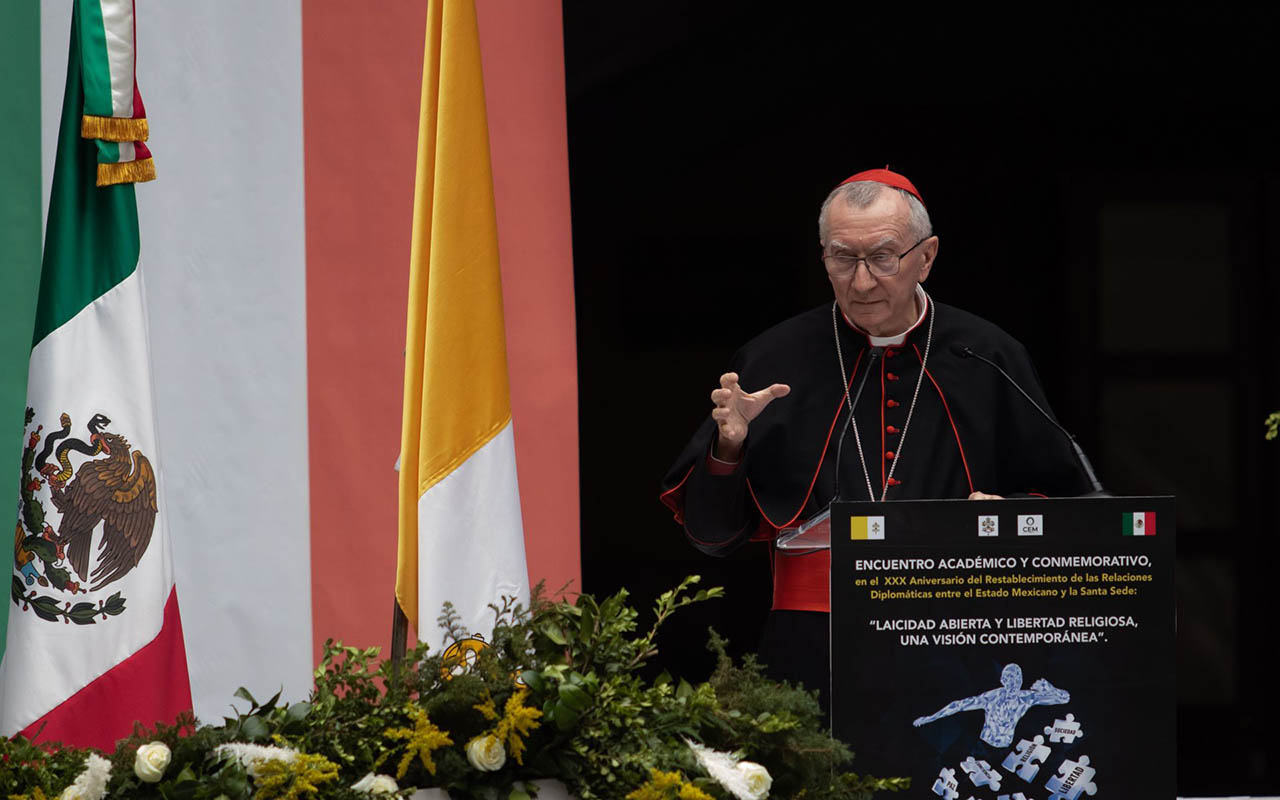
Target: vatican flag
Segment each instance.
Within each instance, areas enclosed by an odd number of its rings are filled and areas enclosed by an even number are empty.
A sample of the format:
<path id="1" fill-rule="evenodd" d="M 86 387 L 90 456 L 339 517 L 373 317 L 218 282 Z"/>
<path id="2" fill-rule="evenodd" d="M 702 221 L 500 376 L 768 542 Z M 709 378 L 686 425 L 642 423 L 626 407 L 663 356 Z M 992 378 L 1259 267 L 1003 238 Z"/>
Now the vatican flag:
<path id="1" fill-rule="evenodd" d="M 497 231 L 479 43 L 473 0 L 433 0 L 428 4 L 410 272 L 399 493 L 399 544 L 396 589 L 398 603 L 423 640 L 432 641 L 443 602 L 453 602 L 469 632 L 489 635 L 494 619 L 487 605 L 509 595 L 527 602 L 528 584 L 509 395 Z"/>
<path id="2" fill-rule="evenodd" d="M 883 516 L 853 516 L 851 520 L 851 527 L 850 536 L 851 540 L 883 540 L 885 536 L 885 522 Z"/>

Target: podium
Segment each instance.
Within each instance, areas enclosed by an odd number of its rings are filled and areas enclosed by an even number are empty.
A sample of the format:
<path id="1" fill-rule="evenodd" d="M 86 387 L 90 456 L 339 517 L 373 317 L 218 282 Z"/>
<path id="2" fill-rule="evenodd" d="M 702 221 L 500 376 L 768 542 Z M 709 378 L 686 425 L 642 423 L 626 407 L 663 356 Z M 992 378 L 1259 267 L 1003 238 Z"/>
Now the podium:
<path id="1" fill-rule="evenodd" d="M 831 704 L 833 732 L 854 748 L 857 772 L 912 777 L 911 797 L 994 800 L 1000 797 L 1173 798 L 1176 792 L 1175 696 L 1174 499 L 1169 497 L 988 500 L 941 500 L 835 504 L 827 521 L 831 552 Z M 791 547 L 821 546 L 798 535 Z"/>

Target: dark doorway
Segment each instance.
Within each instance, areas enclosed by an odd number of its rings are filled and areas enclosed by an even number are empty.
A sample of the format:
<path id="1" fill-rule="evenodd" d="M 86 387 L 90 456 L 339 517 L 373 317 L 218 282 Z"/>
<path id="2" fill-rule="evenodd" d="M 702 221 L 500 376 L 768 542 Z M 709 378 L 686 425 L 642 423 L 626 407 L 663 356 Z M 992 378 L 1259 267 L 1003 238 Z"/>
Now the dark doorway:
<path id="1" fill-rule="evenodd" d="M 830 297 L 817 255 L 816 212 L 828 189 L 851 172 L 887 164 L 913 178 L 927 202 L 943 245 L 928 288 L 939 299 L 989 318 L 1028 345 L 1059 418 L 1079 436 L 1109 487 L 1120 493 L 1165 492 L 1179 497 L 1179 793 L 1185 794 L 1267 793 L 1280 787 L 1270 732 L 1280 701 L 1266 690 L 1274 628 L 1266 598 L 1274 565 L 1280 445 L 1262 441 L 1262 418 L 1278 407 L 1276 233 L 1280 228 L 1280 133 L 1270 81 L 1276 27 L 1269 11 L 1247 16 L 1212 4 L 1186 10 L 1081 12 L 1061 5 L 1055 17 L 990 16 L 909 6 L 836 12 L 824 7 L 751 15 L 739 5 L 681 2 L 619 5 L 571 0 L 564 5 L 580 377 L 583 573 L 588 592 L 628 587 L 643 605 L 690 572 L 728 589 L 729 599 L 679 617 L 663 639 L 662 665 L 700 678 L 706 674 L 705 627 L 713 624 L 741 652 L 753 650 L 769 599 L 769 567 L 763 550 L 750 545 L 729 559 L 713 560 L 694 552 L 657 498 L 659 479 L 710 406 L 707 396 L 732 352 L 752 334 Z"/>

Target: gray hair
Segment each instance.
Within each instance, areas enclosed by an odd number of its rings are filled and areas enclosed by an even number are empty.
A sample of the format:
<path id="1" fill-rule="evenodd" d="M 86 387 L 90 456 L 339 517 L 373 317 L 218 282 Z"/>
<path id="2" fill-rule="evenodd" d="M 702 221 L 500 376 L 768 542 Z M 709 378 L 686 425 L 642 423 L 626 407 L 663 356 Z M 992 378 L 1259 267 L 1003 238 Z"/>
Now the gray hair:
<path id="1" fill-rule="evenodd" d="M 908 191 L 872 181 L 858 181 L 841 185 L 832 190 L 822 204 L 818 220 L 820 241 L 825 246 L 827 242 L 829 209 L 838 197 L 843 199 L 850 206 L 861 209 L 868 207 L 876 201 L 882 191 L 887 189 L 899 192 L 907 202 L 909 213 L 909 226 L 916 239 L 922 239 L 932 235 L 932 225 L 927 211 L 921 201 Z"/>

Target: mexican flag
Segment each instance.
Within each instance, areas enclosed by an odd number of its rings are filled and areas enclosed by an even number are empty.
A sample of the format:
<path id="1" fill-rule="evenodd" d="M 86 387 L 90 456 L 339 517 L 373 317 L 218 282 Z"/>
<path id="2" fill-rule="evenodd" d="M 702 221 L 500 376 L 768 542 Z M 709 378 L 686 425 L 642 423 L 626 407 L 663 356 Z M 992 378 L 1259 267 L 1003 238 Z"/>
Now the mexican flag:
<path id="1" fill-rule="evenodd" d="M 1124 512 L 1122 519 L 1122 534 L 1126 536 L 1156 536 L 1156 512 Z"/>
<path id="2" fill-rule="evenodd" d="M 201 719 L 219 720 L 238 686 L 301 701 L 312 688 L 312 669 L 327 638 L 362 647 L 388 644 L 396 563 L 397 473 L 404 388 L 408 278 L 427 3 L 381 4 L 376 13 L 357 3 L 239 2 L 138 4 L 139 70 L 159 176 L 136 190 L 156 412 L 163 461 L 143 451 L 158 472 L 159 516 L 169 529 L 195 708 Z M 478 0 L 477 5 L 502 272 L 503 316 L 529 581 L 579 587 L 577 372 L 561 15 L 559 0 Z M 11 155 L 0 183 L 0 335 L 0 487 L 9 491 L 11 516 L 27 432 L 23 416 L 47 205 L 66 76 L 71 0 L 8 3 L 0 16 L 0 74 L 13 79 L 0 144 Z M 44 437 L 59 430 L 61 409 L 32 420 Z M 86 419 L 70 412 L 77 438 L 87 441 Z M 435 646 L 437 605 L 422 626 Z M 27 614 L 6 595 L 3 604 L 15 618 Z"/>
<path id="3" fill-rule="evenodd" d="M 76 0 L 72 15 L 70 52 L 29 363 L 25 425 L 21 459 L 7 636 L 0 654 L 0 735 L 39 735 L 39 740 L 109 749 L 139 721 L 150 726 L 191 707 L 184 646 L 174 585 L 155 420 L 134 181 L 154 178 L 154 168 L 144 143 L 148 131 L 134 76 L 134 24 L 132 0 Z"/>

